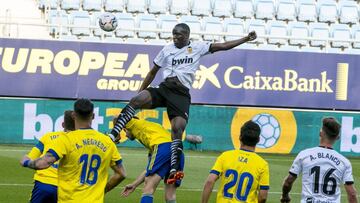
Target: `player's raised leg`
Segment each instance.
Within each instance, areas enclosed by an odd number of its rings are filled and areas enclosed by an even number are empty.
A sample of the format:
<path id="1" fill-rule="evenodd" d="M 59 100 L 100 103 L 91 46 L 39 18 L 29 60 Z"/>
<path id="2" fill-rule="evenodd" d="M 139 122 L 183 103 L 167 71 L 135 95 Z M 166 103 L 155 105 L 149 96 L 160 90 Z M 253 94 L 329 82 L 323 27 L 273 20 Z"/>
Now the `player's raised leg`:
<path id="1" fill-rule="evenodd" d="M 176 203 L 176 187 L 178 187 L 174 184 L 165 184 L 165 202 L 168 203 Z"/>
<path id="2" fill-rule="evenodd" d="M 162 178 L 157 174 L 153 174 L 153 175 L 146 177 L 145 180 L 143 191 L 143 192 L 140 203 L 153 203 L 153 195 L 158 185 Z"/>
<path id="3" fill-rule="evenodd" d="M 170 120 L 172 121 L 171 122 L 172 141 L 171 146 L 171 166 L 170 175 L 167 181 L 168 184 L 172 184 L 178 179 L 182 179 L 184 175 L 182 171 L 179 171 L 180 158 L 182 153 L 183 148 L 182 139 L 182 135 L 185 129 L 187 122 L 183 117 L 178 116 Z"/>
<path id="4" fill-rule="evenodd" d="M 128 122 L 132 119 L 135 114 L 136 110 L 142 108 L 149 108 L 151 107 L 152 99 L 150 92 L 147 90 L 142 90 L 137 96 L 133 97 L 130 101 L 122 110 L 115 123 L 114 127 L 111 132 L 110 137 L 116 142 L 120 140 L 120 136 L 119 135 L 121 131 Z"/>

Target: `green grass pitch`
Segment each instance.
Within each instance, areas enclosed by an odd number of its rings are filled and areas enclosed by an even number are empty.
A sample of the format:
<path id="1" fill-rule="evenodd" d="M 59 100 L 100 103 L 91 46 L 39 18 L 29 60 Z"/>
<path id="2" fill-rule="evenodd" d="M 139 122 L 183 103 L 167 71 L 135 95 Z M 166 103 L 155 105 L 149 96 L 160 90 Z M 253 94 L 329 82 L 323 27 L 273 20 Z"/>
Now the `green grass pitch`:
<path id="1" fill-rule="evenodd" d="M 21 157 L 30 150 L 31 146 L 0 145 L 0 202 L 2 203 L 17 202 L 15 203 L 27 202 L 31 192 L 33 184 L 32 177 L 33 171 L 27 168 L 23 168 L 18 164 Z M 200 152 L 187 150 L 185 163 L 185 177 L 182 185 L 177 192 L 177 203 L 195 203 L 200 201 L 203 184 L 216 158 L 221 152 Z M 121 148 L 120 146 L 119 150 L 123 157 L 123 162 L 127 172 L 127 179 L 111 192 L 105 195 L 105 202 L 110 203 L 135 203 L 140 201 L 141 193 L 141 187 L 127 198 L 121 198 L 120 193 L 124 185 L 133 181 L 141 171 L 145 169 L 147 158 L 147 150 L 140 148 Z M 294 158 L 294 155 L 269 155 L 261 154 L 267 160 L 270 166 L 270 189 L 267 203 L 268 202 L 272 203 L 279 202 L 282 182 L 287 173 L 290 166 Z M 360 159 L 352 158 L 353 171 L 355 180 L 355 184 L 359 192 L 360 170 Z M 299 178 L 293 188 L 291 196 L 294 203 L 300 201 L 301 182 Z M 163 198 L 164 194 L 162 182 L 155 193 L 154 202 L 164 202 Z M 346 202 L 346 193 L 342 191 L 342 202 Z M 211 202 L 215 202 L 216 193 L 214 192 L 211 197 Z"/>

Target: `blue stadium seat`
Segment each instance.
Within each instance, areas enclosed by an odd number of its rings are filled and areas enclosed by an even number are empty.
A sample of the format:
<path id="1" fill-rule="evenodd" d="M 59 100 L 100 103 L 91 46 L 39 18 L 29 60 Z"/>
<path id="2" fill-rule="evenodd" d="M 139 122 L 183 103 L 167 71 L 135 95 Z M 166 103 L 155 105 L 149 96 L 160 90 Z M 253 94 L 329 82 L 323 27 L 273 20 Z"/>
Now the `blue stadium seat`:
<path id="1" fill-rule="evenodd" d="M 295 22 L 290 22 L 288 25 L 289 31 L 289 35 L 298 38 L 305 38 L 309 37 L 310 34 L 309 31 L 307 24 L 303 22 L 299 22 L 293 21 Z M 290 39 L 289 41 L 289 45 L 304 46 L 308 45 L 309 43 L 309 41 L 305 39 Z"/>
<path id="2" fill-rule="evenodd" d="M 69 21 L 67 13 L 63 10 L 58 10 L 60 11 L 51 11 L 47 14 L 49 15 L 48 18 L 50 26 L 50 34 L 53 35 L 59 34 L 61 35 L 65 35 L 69 32 L 69 28 L 66 26 L 69 25 Z"/>
<path id="3" fill-rule="evenodd" d="M 292 21 L 296 19 L 296 5 L 294 0 L 279 0 L 277 4 L 277 14 L 276 16 L 278 20 Z"/>
<path id="4" fill-rule="evenodd" d="M 215 0 L 214 2 L 213 15 L 217 17 L 228 17 L 232 16 L 233 12 L 233 8 L 232 1 L 230 0 Z"/>
<path id="5" fill-rule="evenodd" d="M 159 28 L 162 30 L 159 35 L 160 39 L 168 39 L 172 38 L 172 30 L 177 23 L 177 19 L 175 15 L 159 15 Z"/>
<path id="6" fill-rule="evenodd" d="M 297 6 L 298 20 L 300 21 L 309 22 L 313 22 L 317 21 L 317 13 L 316 4 L 314 0 L 298 0 Z"/>
<path id="7" fill-rule="evenodd" d="M 170 11 L 170 13 L 176 15 L 187 15 L 189 12 L 190 8 L 190 4 L 189 0 L 168 0 L 170 1 L 169 5 Z"/>
<path id="8" fill-rule="evenodd" d="M 234 16 L 240 18 L 244 18 L 249 19 L 253 17 L 254 15 L 254 6 L 253 0 L 235 0 L 235 5 Z"/>
<path id="9" fill-rule="evenodd" d="M 233 34 L 231 35 L 226 35 L 225 37 L 225 41 L 228 41 L 238 39 L 242 36 L 245 35 L 245 28 L 242 20 L 241 20 L 237 18 L 225 18 L 224 23 L 224 27 L 225 33 L 229 34 Z"/>
<path id="10" fill-rule="evenodd" d="M 41 9 L 49 8 L 50 9 L 57 9 L 59 1 L 58 3 L 58 0 L 39 0 L 38 4 L 38 8 Z"/>
<path id="11" fill-rule="evenodd" d="M 344 42 L 342 41 L 341 40 L 346 39 L 351 39 L 351 31 L 348 25 L 344 24 L 333 24 L 330 28 L 331 36 L 333 39 L 341 41 L 334 41 L 331 42 L 331 46 L 335 48 L 346 48 L 350 47 L 350 42 Z"/>
<path id="12" fill-rule="evenodd" d="M 326 23 L 311 23 L 310 26 L 311 37 L 319 39 L 319 40 L 313 40 L 310 41 L 310 45 L 314 47 L 326 47 L 327 41 L 325 40 L 320 40 L 321 39 L 326 39 L 330 37 L 329 28 Z"/>
<path id="13" fill-rule="evenodd" d="M 359 8 L 358 4 L 354 1 L 340 1 L 339 10 L 339 19 L 340 23 L 354 24 L 358 23 L 359 19 Z"/>
<path id="14" fill-rule="evenodd" d="M 100 11 L 102 8 L 102 0 L 83 0 L 83 10 L 90 11 Z"/>
<path id="15" fill-rule="evenodd" d="M 249 42 L 250 43 L 254 43 L 258 44 L 265 43 L 265 38 L 261 36 L 267 35 L 266 34 L 267 26 L 263 20 L 251 19 L 246 22 L 247 26 L 246 25 L 247 29 L 248 32 L 252 31 L 256 31 L 256 32 L 258 36 L 256 40 Z"/>
<path id="16" fill-rule="evenodd" d="M 190 38 L 194 40 L 199 40 L 201 38 L 200 34 L 196 34 L 196 32 L 201 32 L 201 24 L 198 18 L 199 17 L 193 16 L 183 16 L 180 18 L 180 22 L 188 24 L 188 27 L 189 25 L 191 31 Z"/>
<path id="17" fill-rule="evenodd" d="M 287 37 L 287 24 L 283 21 L 271 21 L 269 26 L 268 29 L 268 35 L 276 37 Z M 268 40 L 268 44 L 284 45 L 287 44 L 287 39 L 285 38 L 271 38 L 271 36 Z"/>
<path id="18" fill-rule="evenodd" d="M 72 27 L 71 30 L 72 34 L 75 35 L 84 35 L 88 36 L 90 35 L 90 31 L 91 21 L 89 14 L 87 11 L 72 11 L 70 14 L 71 24 L 75 26 L 81 26 L 79 27 Z M 87 27 L 89 28 L 84 28 Z"/>
<path id="19" fill-rule="evenodd" d="M 223 32 L 223 25 L 219 18 L 215 17 L 206 17 L 203 19 L 204 25 L 204 32 L 209 33 L 204 35 L 203 38 L 206 41 L 224 41 L 221 39 L 223 38 L 218 35 L 212 35 L 214 34 L 218 34 Z"/>
<path id="20" fill-rule="evenodd" d="M 147 0 L 130 0 L 128 1 L 127 2 L 127 11 L 131 13 L 144 13 L 147 9 Z"/>
<path id="21" fill-rule="evenodd" d="M 80 6 L 80 0 L 62 0 L 61 3 L 61 8 L 65 10 L 79 10 Z"/>
<path id="22" fill-rule="evenodd" d="M 357 41 L 360 41 L 360 25 L 356 24 L 358 25 L 353 25 L 352 28 L 352 38 Z M 353 45 L 352 45 L 354 49 L 360 49 L 360 42 L 354 42 Z"/>
<path id="23" fill-rule="evenodd" d="M 131 38 L 135 37 L 135 34 L 134 29 L 136 26 L 134 17 L 129 13 L 118 13 L 117 12 L 116 17 L 118 21 L 119 29 L 118 28 L 115 32 L 115 35 L 118 37 L 127 38 Z"/>
<path id="24" fill-rule="evenodd" d="M 260 19 L 272 20 L 275 15 L 275 4 L 274 0 L 256 0 L 255 5 L 255 18 Z"/>
<path id="25" fill-rule="evenodd" d="M 319 22 L 335 23 L 337 21 L 338 15 L 337 5 L 335 1 L 336 0 L 318 0 L 317 6 L 317 10 L 319 17 Z"/>
<path id="26" fill-rule="evenodd" d="M 124 1 L 126 0 L 105 0 L 104 5 L 104 10 L 110 12 L 121 12 L 123 11 L 125 6 L 125 2 Z"/>
<path id="27" fill-rule="evenodd" d="M 149 0 L 149 13 L 158 14 L 165 14 L 167 12 L 168 8 L 168 0 Z"/>
<path id="28" fill-rule="evenodd" d="M 191 6 L 191 11 L 192 15 L 203 16 L 209 16 L 212 10 L 211 0 L 195 0 L 197 1 L 192 1 Z"/>
<path id="29" fill-rule="evenodd" d="M 152 30 L 153 29 L 157 29 L 157 21 L 154 15 L 152 14 L 139 14 L 138 17 L 138 27 L 142 29 L 148 29 Z M 156 38 L 157 34 L 157 32 L 153 31 L 139 31 L 138 34 L 139 38 L 147 38 L 145 39 L 152 38 Z"/>

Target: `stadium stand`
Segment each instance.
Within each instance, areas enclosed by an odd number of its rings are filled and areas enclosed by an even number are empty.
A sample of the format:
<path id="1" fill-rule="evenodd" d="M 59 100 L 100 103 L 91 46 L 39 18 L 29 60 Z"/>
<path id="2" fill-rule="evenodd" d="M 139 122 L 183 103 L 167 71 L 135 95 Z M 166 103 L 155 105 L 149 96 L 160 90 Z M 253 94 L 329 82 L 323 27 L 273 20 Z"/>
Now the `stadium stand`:
<path id="1" fill-rule="evenodd" d="M 255 30 L 260 37 L 251 45 L 243 45 L 248 48 L 263 49 L 275 48 L 281 50 L 320 51 L 324 52 L 337 50 L 347 53 L 357 53 L 360 48 L 359 11 L 359 3 L 350 0 L 220 0 L 77 0 L 14 0 L 14 4 L 21 1 L 32 5 L 27 13 L 35 13 L 41 36 L 47 34 L 46 38 L 65 39 L 79 39 L 83 41 L 113 41 L 125 43 L 151 43 L 164 44 L 171 40 L 171 29 L 176 23 L 183 22 L 189 24 L 192 31 L 191 40 L 223 41 L 235 39 L 243 36 L 251 30 Z M 1 36 L 14 36 L 19 37 L 23 35 L 21 31 L 15 28 L 14 24 L 19 27 L 25 27 L 20 22 L 8 23 L 15 20 L 9 14 L 5 15 L 5 7 L 0 12 L 0 27 L 2 31 Z M 105 12 L 113 12 L 118 19 L 119 29 L 112 33 L 107 33 L 98 28 L 98 17 Z"/>

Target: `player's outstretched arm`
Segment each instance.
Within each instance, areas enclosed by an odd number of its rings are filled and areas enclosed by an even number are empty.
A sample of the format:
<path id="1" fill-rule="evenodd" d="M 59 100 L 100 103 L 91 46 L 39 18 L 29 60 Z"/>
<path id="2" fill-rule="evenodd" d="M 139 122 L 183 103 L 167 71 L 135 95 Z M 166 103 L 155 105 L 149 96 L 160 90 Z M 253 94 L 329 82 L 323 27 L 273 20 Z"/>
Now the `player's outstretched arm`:
<path id="1" fill-rule="evenodd" d="M 250 41 L 254 40 L 258 37 L 257 36 L 255 31 L 252 31 L 248 34 L 249 35 L 240 39 L 229 41 L 221 43 L 212 43 L 210 47 L 209 52 L 213 53 L 219 51 L 228 50 L 233 48 L 237 46 L 247 42 Z"/>
<path id="2" fill-rule="evenodd" d="M 125 169 L 122 165 L 123 164 L 119 164 L 111 167 L 114 172 L 114 173 L 110 178 L 107 183 L 105 189 L 105 193 L 109 192 L 110 191 L 120 183 L 126 178 L 126 174 Z"/>
<path id="3" fill-rule="evenodd" d="M 157 73 L 160 68 L 159 66 L 155 64 L 153 67 L 146 76 L 139 90 L 139 92 L 140 92 L 146 89 L 151 83 L 154 79 Z"/>
<path id="4" fill-rule="evenodd" d="M 345 184 L 345 189 L 347 193 L 348 201 L 350 203 L 358 203 L 357 194 L 356 190 L 353 184 Z"/>
<path id="5" fill-rule="evenodd" d="M 288 203 L 292 200 L 291 199 L 289 195 L 290 190 L 291 191 L 293 183 L 294 183 L 297 177 L 291 174 L 289 174 L 286 179 L 285 177 L 285 179 L 282 187 L 282 195 L 281 200 L 280 198 L 281 203 Z"/>
<path id="6" fill-rule="evenodd" d="M 213 189 L 214 185 L 217 180 L 219 176 L 215 174 L 209 174 L 209 175 L 206 181 L 203 189 L 201 202 L 204 203 L 208 203 L 209 199 Z"/>
<path id="7" fill-rule="evenodd" d="M 43 157 L 33 160 L 30 160 L 26 155 L 21 162 L 21 164 L 22 166 L 37 170 L 45 169 L 49 167 L 54 163 L 57 161 L 55 157 L 50 153 L 46 153 Z"/>
<path id="8" fill-rule="evenodd" d="M 258 203 L 266 203 L 267 198 L 268 194 L 268 190 L 260 190 L 258 196 Z"/>
<path id="9" fill-rule="evenodd" d="M 127 197 L 128 196 L 141 184 L 145 181 L 146 170 L 142 172 L 136 179 L 133 183 L 126 185 L 124 189 L 121 194 L 123 197 Z"/>

